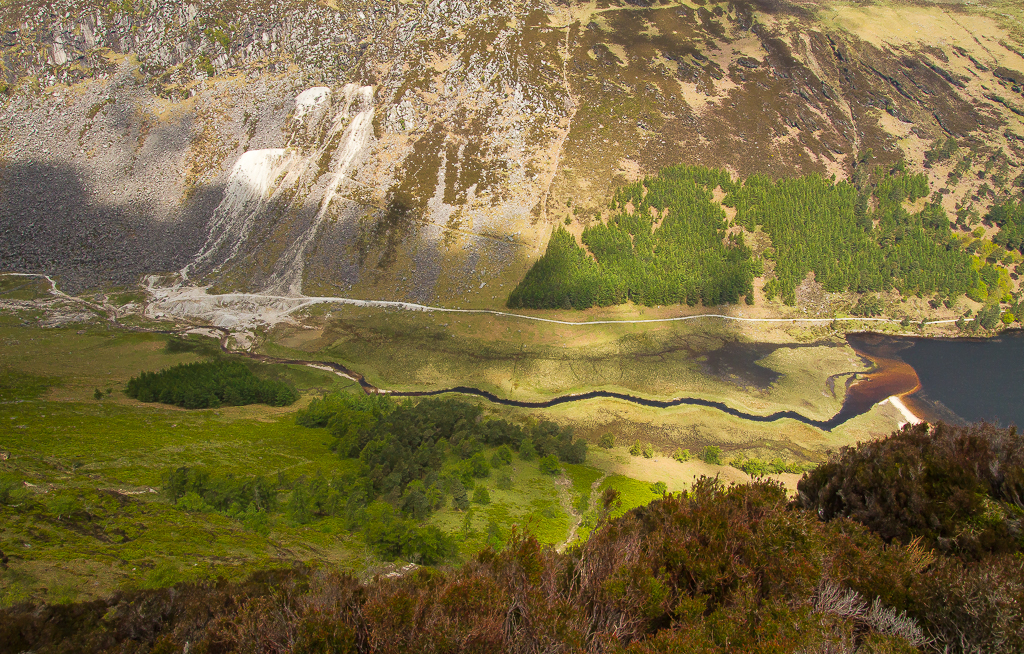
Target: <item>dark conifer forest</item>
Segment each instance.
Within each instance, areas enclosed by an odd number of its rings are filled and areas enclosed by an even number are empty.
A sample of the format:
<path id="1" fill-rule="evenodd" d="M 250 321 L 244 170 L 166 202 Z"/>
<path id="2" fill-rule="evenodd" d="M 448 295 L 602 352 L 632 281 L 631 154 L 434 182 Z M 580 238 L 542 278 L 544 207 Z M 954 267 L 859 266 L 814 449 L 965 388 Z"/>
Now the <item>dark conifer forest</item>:
<path id="1" fill-rule="evenodd" d="M 894 289 L 905 295 L 931 295 L 954 298 L 977 288 L 979 279 L 971 258 L 951 232 L 950 222 L 941 205 L 928 201 L 914 214 L 903 206 L 929 196 L 926 176 L 911 174 L 902 169 L 876 171 L 869 189 L 816 176 L 775 180 L 756 175 L 737 183 L 725 171 L 693 166 L 677 166 L 617 190 L 611 204 L 611 218 L 584 228 L 581 248 L 572 235 L 560 227 L 552 234 L 547 250 L 508 297 L 509 308 L 583 308 L 633 302 L 646 305 L 753 302 L 753 278 L 765 275 L 764 295 L 793 305 L 795 289 L 812 271 L 826 291 L 878 292 Z M 771 246 L 755 255 L 746 241 L 759 230 L 769 237 Z M 721 204 L 737 210 L 733 222 L 712 198 L 716 188 L 726 193 Z M 1007 209 L 1005 221 L 1010 225 L 1016 215 Z"/>
<path id="2" fill-rule="evenodd" d="M 143 372 L 129 380 L 124 391 L 130 397 L 145 402 L 158 402 L 190 409 L 211 408 L 222 406 L 236 406 L 252 404 L 265 404 L 273 406 L 287 406 L 299 399 L 296 390 L 282 381 L 260 378 L 243 362 L 224 359 L 215 359 L 211 361 L 183 364 L 157 372 Z"/>

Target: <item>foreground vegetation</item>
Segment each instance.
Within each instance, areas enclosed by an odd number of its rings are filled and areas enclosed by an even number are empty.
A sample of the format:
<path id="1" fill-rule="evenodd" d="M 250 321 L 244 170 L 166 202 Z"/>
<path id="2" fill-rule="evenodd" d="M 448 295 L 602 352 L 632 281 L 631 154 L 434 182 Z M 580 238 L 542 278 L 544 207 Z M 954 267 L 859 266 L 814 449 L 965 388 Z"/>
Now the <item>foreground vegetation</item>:
<path id="1" fill-rule="evenodd" d="M 299 410 L 261 405 L 190 410 L 129 400 L 120 390 L 134 374 L 222 360 L 214 339 L 127 332 L 99 324 L 85 328 L 28 329 L 0 315 L 0 426 L 0 561 L 0 607 L 27 600 L 57 604 L 104 596 L 120 588 L 155 588 L 181 582 L 216 578 L 241 579 L 256 570 L 290 565 L 294 561 L 317 561 L 367 575 L 396 559 L 426 563 L 462 561 L 488 543 L 503 543 L 515 525 L 527 525 L 546 546 L 565 542 L 574 519 L 570 510 L 590 488 L 576 479 L 596 479 L 601 473 L 581 464 L 587 445 L 562 427 L 522 415 L 512 422 L 484 413 L 479 405 L 438 399 L 405 406 L 386 396 L 366 396 L 355 384 L 334 375 L 300 366 L 258 365 L 256 375 L 298 389 L 305 397 Z M 642 492 L 631 492 L 623 506 L 630 509 L 657 496 L 642 483 Z M 430 447 L 407 457 L 405 449 L 426 430 L 431 430 Z"/>
<path id="2" fill-rule="evenodd" d="M 618 517 L 610 517 L 619 496 L 613 489 L 601 495 L 602 518 L 588 540 L 559 555 L 527 533 L 514 531 L 503 545 L 487 547 L 458 568 L 424 568 L 363 583 L 343 573 L 305 567 L 255 576 L 239 584 L 190 584 L 163 591 L 127 592 L 100 601 L 65 607 L 16 606 L 3 612 L 0 637 L 20 651 L 173 651 L 188 646 L 190 651 L 345 652 L 435 651 L 522 652 L 561 650 L 605 652 L 855 652 L 1019 652 L 1024 645 L 1024 540 L 1021 536 L 1019 456 L 1000 453 L 1017 438 L 1014 433 L 985 426 L 964 429 L 942 426 L 908 428 L 875 446 L 848 449 L 804 479 L 800 501 L 790 502 L 780 484 L 765 480 L 729 487 L 705 477 L 683 494 L 669 495 Z M 864 497 L 886 497 L 892 478 L 917 479 L 914 497 L 926 506 L 944 504 L 947 494 L 976 493 L 981 504 L 960 504 L 957 514 L 925 512 L 929 526 L 911 525 L 899 503 L 874 503 L 871 513 L 852 511 L 849 518 L 813 510 L 821 485 L 843 489 L 854 483 Z M 979 552 L 953 548 L 931 549 L 926 530 L 960 529 L 966 520 L 998 525 L 1012 537 Z M 1004 466 L 997 472 L 970 465 L 957 453 L 961 447 L 989 453 Z M 878 520 L 907 524 L 908 529 L 888 536 L 873 529 Z M 876 475 L 865 475 L 857 462 L 880 452 Z M 955 480 L 952 491 L 929 481 L 951 478 Z M 1006 510 L 993 512 L 984 504 L 996 502 Z"/>
<path id="3" fill-rule="evenodd" d="M 494 414 L 473 403 L 439 399 L 399 403 L 321 371 L 292 366 L 258 366 L 258 376 L 298 388 L 305 396 L 298 411 L 266 406 L 193 410 L 133 402 L 115 391 L 139 370 L 163 370 L 218 357 L 207 339 L 183 340 L 106 328 L 31 330 L 12 327 L 0 318 L 9 367 L 0 368 L 0 424 L 8 425 L 0 468 L 0 641 L 19 651 L 224 651 L 722 651 L 1019 651 L 1024 597 L 1021 551 L 1022 442 L 1015 432 L 990 428 L 909 428 L 882 442 L 847 449 L 806 476 L 794 503 L 779 484 L 765 480 L 731 486 L 707 477 L 676 496 L 664 482 L 635 480 L 587 465 L 615 451 L 642 464 L 696 460 L 727 475 L 726 462 L 753 475 L 799 470 L 783 459 L 736 458 L 715 445 L 673 450 L 617 433 L 595 437 L 599 455 L 568 429 L 524 412 Z M 71 350 L 77 354 L 58 366 L 51 361 Z"/>

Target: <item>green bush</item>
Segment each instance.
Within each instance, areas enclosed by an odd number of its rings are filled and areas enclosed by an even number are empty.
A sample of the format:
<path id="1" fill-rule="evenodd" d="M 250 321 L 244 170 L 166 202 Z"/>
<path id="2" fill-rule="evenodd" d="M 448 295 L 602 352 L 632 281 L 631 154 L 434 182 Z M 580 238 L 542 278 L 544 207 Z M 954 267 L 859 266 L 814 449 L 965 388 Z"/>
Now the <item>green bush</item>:
<path id="1" fill-rule="evenodd" d="M 722 465 L 721 454 L 722 454 L 721 449 L 717 446 L 705 446 L 701 451 L 699 457 L 703 462 L 716 465 Z"/>
<path id="2" fill-rule="evenodd" d="M 874 317 L 882 315 L 884 308 L 884 302 L 880 297 L 872 295 L 860 297 L 857 303 L 850 311 L 851 315 L 859 317 Z"/>
<path id="3" fill-rule="evenodd" d="M 490 476 L 491 472 L 491 467 L 483 454 L 478 452 L 467 461 L 472 477 L 477 478 L 486 478 Z"/>
<path id="4" fill-rule="evenodd" d="M 562 442 L 557 451 L 557 456 L 563 461 L 574 464 L 581 464 L 585 463 L 588 450 L 588 444 L 583 439 L 578 439 L 568 442 Z"/>
<path id="5" fill-rule="evenodd" d="M 502 466 L 511 464 L 513 457 L 513 453 L 511 449 L 508 445 L 502 445 L 492 456 L 490 460 L 490 464 L 494 469 Z"/>
<path id="6" fill-rule="evenodd" d="M 254 503 L 250 503 L 246 511 L 239 516 L 245 529 L 265 537 L 269 534 L 269 519 L 266 512 L 256 508 Z"/>
<path id="7" fill-rule="evenodd" d="M 478 485 L 474 491 L 472 500 L 474 503 L 486 505 L 491 502 L 488 490 L 482 485 Z"/>
<path id="8" fill-rule="evenodd" d="M 76 512 L 82 509 L 81 504 L 75 496 L 66 492 L 56 492 L 46 495 L 45 504 L 49 512 L 59 520 L 70 518 Z"/>
<path id="9" fill-rule="evenodd" d="M 652 444 L 648 442 L 643 445 L 642 450 L 642 454 L 644 458 L 652 458 L 654 455 L 654 448 Z"/>
<path id="10" fill-rule="evenodd" d="M 637 439 L 630 448 L 629 452 L 632 457 L 640 456 L 642 452 L 643 448 L 639 439 Z"/>
<path id="11" fill-rule="evenodd" d="M 303 486 L 298 486 L 292 492 L 286 505 L 286 515 L 290 521 L 296 524 L 307 524 L 313 520 L 313 504 L 312 499 L 308 491 Z"/>
<path id="12" fill-rule="evenodd" d="M 524 439 L 520 445 L 519 452 L 520 458 L 525 461 L 530 461 L 537 457 L 538 454 L 531 439 Z"/>
<path id="13" fill-rule="evenodd" d="M 452 508 L 456 510 L 463 511 L 468 510 L 470 503 L 468 493 L 464 485 L 458 481 L 454 481 L 451 488 Z"/>
<path id="14" fill-rule="evenodd" d="M 685 462 L 691 459 L 691 455 L 688 449 L 677 448 L 674 452 L 672 456 L 673 459 L 679 462 Z"/>
<path id="15" fill-rule="evenodd" d="M 561 467 L 558 458 L 554 455 L 549 455 L 544 457 L 540 460 L 539 467 L 540 471 L 545 474 L 556 475 L 561 473 Z"/>
<path id="16" fill-rule="evenodd" d="M 806 468 L 800 464 L 796 463 L 789 463 L 777 457 L 769 461 L 765 461 L 755 458 L 748 459 L 741 457 L 729 463 L 733 467 L 742 470 L 749 475 L 754 477 L 774 474 L 789 473 L 802 473 Z"/>
<path id="17" fill-rule="evenodd" d="M 198 512 L 202 513 L 215 511 L 215 509 L 204 501 L 202 497 L 195 491 L 190 491 L 177 500 L 176 507 L 181 510 L 191 512 Z"/>
<path id="18" fill-rule="evenodd" d="M 615 445 L 615 440 L 614 436 L 610 433 L 605 433 L 600 437 L 599 442 L 599 446 L 605 449 L 612 449 Z"/>
<path id="19" fill-rule="evenodd" d="M 413 562 L 428 565 L 436 564 L 454 555 L 456 550 L 454 539 L 433 525 L 419 527 L 414 522 L 404 519 L 387 502 L 377 501 L 367 507 L 364 534 L 367 544 L 382 557 L 389 560 L 401 557 Z"/>

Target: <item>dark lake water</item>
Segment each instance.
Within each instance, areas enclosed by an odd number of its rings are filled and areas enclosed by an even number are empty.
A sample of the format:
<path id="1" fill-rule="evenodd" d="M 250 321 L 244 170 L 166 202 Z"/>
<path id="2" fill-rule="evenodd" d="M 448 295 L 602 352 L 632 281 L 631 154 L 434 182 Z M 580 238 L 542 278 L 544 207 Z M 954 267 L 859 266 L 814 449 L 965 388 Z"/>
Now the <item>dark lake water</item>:
<path id="1" fill-rule="evenodd" d="M 916 373 L 918 389 L 906 398 L 908 407 L 922 418 L 930 421 L 969 422 L 984 420 L 1004 426 L 1015 425 L 1024 428 L 1024 332 L 1011 332 L 993 339 L 945 339 L 885 336 L 874 334 L 851 334 L 847 339 L 855 349 L 879 363 L 879 372 L 871 375 L 889 383 L 895 394 L 911 390 L 916 385 L 908 370 L 898 364 L 904 364 Z M 887 362 L 895 364 L 893 370 L 887 372 Z"/>

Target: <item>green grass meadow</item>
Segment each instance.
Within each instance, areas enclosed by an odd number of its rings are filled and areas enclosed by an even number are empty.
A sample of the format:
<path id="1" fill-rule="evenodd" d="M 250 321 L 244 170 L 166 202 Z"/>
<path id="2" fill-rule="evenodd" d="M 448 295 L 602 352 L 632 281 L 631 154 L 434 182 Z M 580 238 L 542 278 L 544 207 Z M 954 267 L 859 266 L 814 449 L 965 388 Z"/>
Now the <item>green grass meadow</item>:
<path id="1" fill-rule="evenodd" d="M 179 336 L 120 327 L 83 311 L 80 322 L 47 327 L 46 316 L 35 308 L 0 313 L 0 552 L 8 560 L 0 580 L 0 607 L 26 600 L 55 603 L 100 597 L 120 588 L 159 587 L 190 579 L 244 576 L 255 570 L 301 561 L 337 566 L 364 578 L 392 569 L 342 517 L 320 517 L 302 525 L 291 521 L 284 510 L 270 513 L 260 526 L 216 512 L 190 512 L 171 504 L 162 491 L 165 475 L 180 467 L 200 468 L 219 478 L 264 476 L 278 489 L 279 506 L 287 505 L 294 486 L 320 476 L 330 479 L 359 470 L 358 459 L 343 459 L 329 450 L 333 439 L 327 429 L 300 427 L 294 415 L 313 398 L 329 392 L 363 392 L 353 381 L 309 366 L 252 364 L 259 374 L 296 386 L 302 398 L 290 407 L 249 406 L 191 410 L 132 400 L 122 392 L 130 377 L 223 355 L 216 340 L 198 335 Z M 728 328 L 707 335 L 677 324 L 648 330 L 630 324 L 597 331 L 552 333 L 545 326 L 482 317 L 422 316 L 349 309 L 317 329 L 272 331 L 261 349 L 270 354 L 341 361 L 390 388 L 434 388 L 466 382 L 505 395 L 538 396 L 601 387 L 641 389 L 654 395 L 684 392 L 716 395 L 730 383 L 700 374 L 693 357 L 736 337 Z M 466 559 L 487 545 L 501 547 L 514 529 L 531 532 L 544 544 L 560 546 L 584 541 L 601 517 L 600 495 L 609 486 L 619 491 L 621 504 L 611 512 L 612 517 L 657 498 L 650 482 L 625 477 L 619 464 L 595 452 L 586 465 L 563 464 L 560 475 L 542 473 L 538 460 L 515 459 L 472 483 L 487 490 L 489 503 L 472 502 L 465 512 L 446 505 L 425 520 L 455 537 L 459 559 Z M 590 424 L 601 414 L 591 402 L 539 412 L 483 404 L 486 415 L 523 423 L 544 418 L 576 426 L 587 438 L 610 427 Z M 0 295 L 32 300 L 46 290 L 37 284 L 7 279 Z M 721 418 L 714 413 L 685 409 L 668 414 L 693 414 L 700 420 Z M 830 367 L 848 364 L 837 350 Z M 779 365 L 806 366 L 789 355 Z M 761 397 L 761 411 L 773 403 Z M 651 412 L 628 405 L 629 412 Z M 489 461 L 495 447 L 483 451 Z"/>
<path id="2" fill-rule="evenodd" d="M 358 460 L 340 458 L 329 450 L 331 438 L 326 429 L 297 426 L 294 412 L 324 392 L 361 392 L 353 382 L 329 373 L 300 366 L 260 366 L 260 374 L 292 382 L 304 396 L 292 407 L 246 406 L 192 411 L 131 400 L 121 390 L 131 376 L 213 356 L 217 349 L 213 340 L 193 337 L 183 346 L 168 348 L 169 335 L 122 331 L 98 322 L 48 330 L 21 323 L 24 316 L 0 315 L 0 479 L 8 499 L 0 504 L 0 550 L 9 562 L 0 580 L 0 607 L 27 600 L 57 603 L 100 597 L 119 588 L 164 586 L 191 579 L 244 576 L 255 570 L 302 561 L 338 566 L 365 577 L 388 568 L 363 543 L 361 534 L 346 531 L 340 518 L 326 517 L 304 525 L 291 524 L 283 513 L 270 514 L 265 531 L 248 531 L 242 521 L 217 513 L 192 513 L 172 506 L 161 491 L 163 477 L 179 466 L 201 467 L 214 475 L 263 476 L 287 488 L 289 482 L 358 469 Z M 488 489 L 491 501 L 464 512 L 447 507 L 434 513 L 427 521 L 456 536 L 460 557 L 468 557 L 489 543 L 499 546 L 514 528 L 527 529 L 547 544 L 565 541 L 572 519 L 563 508 L 601 473 L 582 466 L 568 466 L 573 485 L 559 485 L 560 477 L 541 473 L 537 461 L 516 459 L 475 483 Z M 498 489 L 498 478 L 505 473 L 511 478 L 511 489 Z M 278 496 L 283 505 L 288 499 L 287 489 Z"/>

